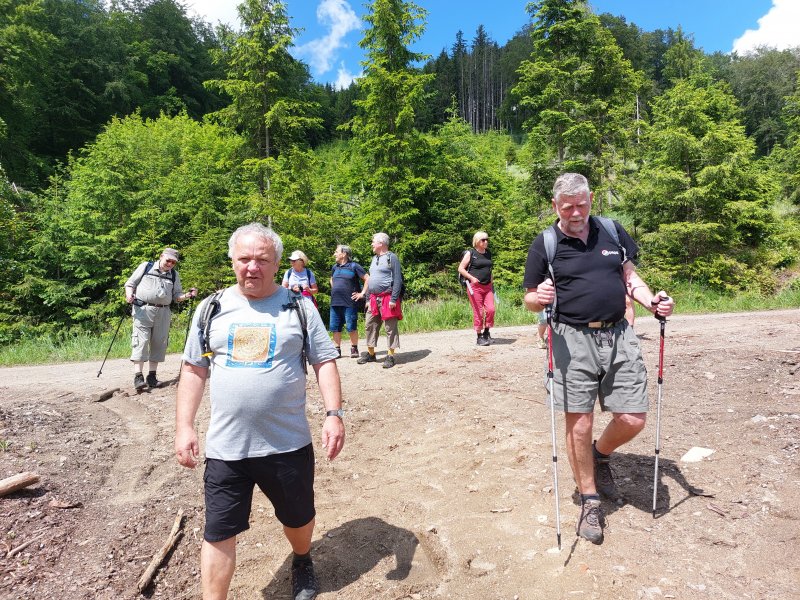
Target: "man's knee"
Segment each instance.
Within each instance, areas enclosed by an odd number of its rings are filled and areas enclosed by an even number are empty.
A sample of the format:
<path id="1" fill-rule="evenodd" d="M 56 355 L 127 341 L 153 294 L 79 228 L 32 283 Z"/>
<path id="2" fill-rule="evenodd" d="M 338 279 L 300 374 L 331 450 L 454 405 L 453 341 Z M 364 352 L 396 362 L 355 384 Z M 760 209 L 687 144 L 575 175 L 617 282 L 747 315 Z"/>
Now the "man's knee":
<path id="1" fill-rule="evenodd" d="M 583 413 L 567 412 L 565 415 L 565 421 L 568 434 L 577 437 L 584 437 L 592 435 L 593 423 L 593 413 Z"/>
<path id="2" fill-rule="evenodd" d="M 617 424 L 632 433 L 637 434 L 643 430 L 646 424 L 646 413 L 615 413 L 613 417 Z"/>

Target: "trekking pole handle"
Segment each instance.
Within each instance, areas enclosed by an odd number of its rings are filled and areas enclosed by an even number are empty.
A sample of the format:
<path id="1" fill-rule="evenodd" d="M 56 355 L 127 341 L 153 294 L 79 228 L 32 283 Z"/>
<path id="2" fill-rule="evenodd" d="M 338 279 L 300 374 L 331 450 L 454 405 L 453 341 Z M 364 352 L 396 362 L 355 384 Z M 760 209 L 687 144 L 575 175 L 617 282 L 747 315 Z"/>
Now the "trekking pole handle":
<path id="1" fill-rule="evenodd" d="M 671 299 L 669 296 L 663 296 L 659 293 L 652 298 L 650 302 L 651 306 L 655 309 L 661 301 L 667 301 Z M 654 311 L 654 316 L 657 320 L 662 321 L 666 321 L 666 317 L 658 314 L 657 311 Z"/>

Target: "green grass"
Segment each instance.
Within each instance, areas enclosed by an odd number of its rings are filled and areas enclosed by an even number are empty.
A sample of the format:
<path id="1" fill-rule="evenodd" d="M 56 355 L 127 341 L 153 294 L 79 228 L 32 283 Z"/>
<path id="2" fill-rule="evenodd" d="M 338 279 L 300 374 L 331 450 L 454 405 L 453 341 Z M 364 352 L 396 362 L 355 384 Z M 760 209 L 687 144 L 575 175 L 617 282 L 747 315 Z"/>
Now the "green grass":
<path id="1" fill-rule="evenodd" d="M 0 366 L 9 366 L 27 364 L 51 364 L 69 362 L 98 361 L 98 371 L 107 351 L 109 359 L 129 357 L 130 349 L 132 318 L 126 318 L 122 323 L 113 345 L 109 349 L 116 327 L 116 323 L 108 330 L 99 335 L 89 332 L 77 333 L 58 339 L 53 336 L 44 336 L 36 338 L 27 338 L 0 349 Z M 179 315 L 173 315 L 168 353 L 182 352 L 186 331 L 186 312 Z"/>
<path id="2" fill-rule="evenodd" d="M 0 350 L 0 366 L 28 364 L 44 364 L 96 360 L 99 368 L 113 337 L 115 326 L 99 336 L 91 333 L 75 334 L 59 340 L 49 337 L 22 340 Z M 726 296 L 700 286 L 679 284 L 668 291 L 676 298 L 676 314 L 695 314 L 800 308 L 800 286 L 795 285 L 774 296 L 762 297 L 752 294 L 742 294 L 734 297 Z M 409 301 L 404 304 L 404 318 L 401 325 L 401 334 L 456 329 L 472 329 L 472 313 L 465 295 L 418 302 Z M 499 326 L 532 325 L 537 322 L 536 316 L 522 307 L 522 290 L 500 289 L 495 322 Z M 125 318 L 109 354 L 109 359 L 128 357 L 130 350 L 131 319 Z M 187 327 L 186 312 L 173 317 L 168 353 L 182 352 Z M 650 314 L 637 304 L 637 315 L 644 316 Z M 360 337 L 364 338 L 363 319 L 359 319 Z M 343 336 L 343 344 L 347 344 L 346 332 Z"/>

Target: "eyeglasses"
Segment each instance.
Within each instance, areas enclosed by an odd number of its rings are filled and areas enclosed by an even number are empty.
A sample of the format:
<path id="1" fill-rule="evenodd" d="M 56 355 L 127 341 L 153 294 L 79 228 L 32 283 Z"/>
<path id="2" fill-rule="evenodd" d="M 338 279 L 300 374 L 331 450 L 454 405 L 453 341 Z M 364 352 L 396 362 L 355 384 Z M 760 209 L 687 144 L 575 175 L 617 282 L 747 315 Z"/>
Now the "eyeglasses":
<path id="1" fill-rule="evenodd" d="M 166 259 L 165 262 L 165 264 L 172 264 L 172 265 L 176 264 L 177 261 L 173 259 Z"/>

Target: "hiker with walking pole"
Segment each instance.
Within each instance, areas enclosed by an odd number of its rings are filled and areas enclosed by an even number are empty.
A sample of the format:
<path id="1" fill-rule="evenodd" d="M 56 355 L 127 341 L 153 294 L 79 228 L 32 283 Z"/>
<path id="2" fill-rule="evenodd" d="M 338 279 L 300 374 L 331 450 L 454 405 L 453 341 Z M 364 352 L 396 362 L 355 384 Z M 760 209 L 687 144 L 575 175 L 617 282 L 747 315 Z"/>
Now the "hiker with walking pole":
<path id="1" fill-rule="evenodd" d="M 556 223 L 537 236 L 529 248 L 524 275 L 525 303 L 529 311 L 538 312 L 549 307 L 552 312 L 548 334 L 549 356 L 552 361 L 552 379 L 549 383 L 553 408 L 564 412 L 567 454 L 580 496 L 580 513 L 576 528 L 577 535 L 597 544 L 602 543 L 604 520 L 601 497 L 614 502 L 621 502 L 610 467 L 611 453 L 638 435 L 644 429 L 648 407 L 647 375 L 638 340 L 625 318 L 625 293 L 657 316 L 666 318 L 673 313 L 674 301 L 663 290 L 654 295 L 637 273 L 634 264 L 638 254 L 638 246 L 619 223 L 602 217 L 590 217 L 593 196 L 585 176 L 568 172 L 558 177 L 553 188 L 552 206 L 557 216 Z M 601 411 L 611 411 L 612 418 L 599 437 L 593 442 L 594 407 L 599 397 Z"/>
<path id="2" fill-rule="evenodd" d="M 183 293 L 180 276 L 175 268 L 179 258 L 177 250 L 166 247 L 157 261 L 148 261 L 140 263 L 125 284 L 126 301 L 132 305 L 133 324 L 132 333 L 132 351 L 131 358 L 134 368 L 134 386 L 137 392 L 147 387 L 155 388 L 160 385 L 156 375 L 158 363 L 163 362 L 166 356 L 171 318 L 170 304 L 174 301 L 181 302 L 196 297 L 197 289 L 192 287 L 188 292 Z M 143 374 L 143 364 L 149 361 L 149 370 L 146 381 Z"/>

